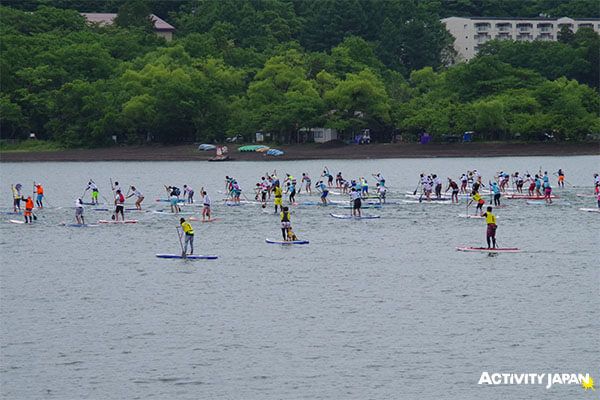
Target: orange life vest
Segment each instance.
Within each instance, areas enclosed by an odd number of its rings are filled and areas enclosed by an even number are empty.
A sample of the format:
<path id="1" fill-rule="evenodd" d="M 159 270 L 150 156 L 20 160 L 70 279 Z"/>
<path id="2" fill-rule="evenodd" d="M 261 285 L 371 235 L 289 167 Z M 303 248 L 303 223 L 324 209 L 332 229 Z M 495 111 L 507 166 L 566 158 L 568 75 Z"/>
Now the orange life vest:
<path id="1" fill-rule="evenodd" d="M 40 185 L 36 185 L 37 190 L 37 194 L 39 195 L 44 193 L 43 187 Z"/>
<path id="2" fill-rule="evenodd" d="M 30 210 L 34 208 L 34 203 L 32 199 L 31 198 L 27 198 L 25 208 L 28 210 Z"/>

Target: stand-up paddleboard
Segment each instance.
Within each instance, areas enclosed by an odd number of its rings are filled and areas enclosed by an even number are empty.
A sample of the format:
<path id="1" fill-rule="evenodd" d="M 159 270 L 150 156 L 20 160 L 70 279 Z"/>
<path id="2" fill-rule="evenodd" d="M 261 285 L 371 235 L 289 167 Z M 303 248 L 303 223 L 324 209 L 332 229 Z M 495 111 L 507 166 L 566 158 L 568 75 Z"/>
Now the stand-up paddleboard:
<path id="1" fill-rule="evenodd" d="M 182 215 L 196 215 L 199 213 L 195 212 L 180 212 L 174 213 L 169 210 L 153 210 L 152 213 L 162 215 L 169 215 L 173 216 Z"/>
<path id="2" fill-rule="evenodd" d="M 597 195 L 593 194 L 583 194 L 579 193 L 581 194 L 576 194 L 577 197 L 597 197 Z"/>
<path id="3" fill-rule="evenodd" d="M 110 208 L 93 208 L 92 211 L 102 211 L 106 212 L 109 211 L 113 211 L 113 208 L 109 209 Z M 125 208 L 124 211 L 139 211 L 135 208 Z M 143 210 L 138 210 L 141 211 Z"/>
<path id="4" fill-rule="evenodd" d="M 170 199 L 166 199 L 158 198 L 154 200 L 157 202 L 163 202 L 170 203 Z M 178 199 L 177 202 L 180 203 L 184 203 L 187 201 L 184 199 Z"/>
<path id="5" fill-rule="evenodd" d="M 138 220 L 117 220 L 119 221 L 113 220 L 100 220 L 99 219 L 98 224 L 134 224 L 138 222 Z"/>
<path id="6" fill-rule="evenodd" d="M 268 239 L 269 238 L 265 239 L 266 243 L 274 244 L 287 245 L 300 245 L 309 244 L 309 240 L 302 240 L 288 241 L 278 240 Z"/>
<path id="7" fill-rule="evenodd" d="M 338 214 L 330 213 L 330 214 L 333 218 L 342 219 L 377 219 L 381 217 L 378 215 L 371 215 L 355 216 L 344 214 Z"/>
<path id="8" fill-rule="evenodd" d="M 189 255 L 183 256 L 180 254 L 158 254 L 154 255 L 158 258 L 173 259 L 186 259 L 190 260 L 205 259 L 209 259 L 211 260 L 218 259 L 218 256 L 214 255 Z"/>
<path id="9" fill-rule="evenodd" d="M 241 206 L 241 203 L 235 202 L 226 202 L 225 205 L 228 206 Z"/>
<path id="10" fill-rule="evenodd" d="M 456 248 L 458 251 L 469 252 L 475 252 L 498 253 L 517 253 L 521 251 L 521 249 L 517 248 L 496 248 L 474 247 L 458 247 Z"/>
<path id="11" fill-rule="evenodd" d="M 509 199 L 516 199 L 537 200 L 542 200 L 546 198 L 545 196 L 538 196 L 536 195 L 532 196 L 525 194 L 508 194 L 504 196 L 504 198 Z M 552 195 L 548 196 L 552 199 L 557 198 L 559 198 L 555 195 L 550 194 Z"/>
<path id="12" fill-rule="evenodd" d="M 477 219 L 484 219 L 485 217 L 478 215 L 463 214 L 459 214 L 458 217 L 464 218 Z"/>
<path id="13" fill-rule="evenodd" d="M 64 223 L 64 222 L 60 224 L 61 226 L 70 227 L 79 227 L 83 228 L 88 227 L 96 227 L 100 225 L 96 224 L 87 224 L 69 223 Z"/>
<path id="14" fill-rule="evenodd" d="M 420 200 L 422 201 L 416 200 L 412 200 L 404 199 L 400 202 L 407 204 L 425 204 L 446 205 L 457 205 L 460 203 L 452 203 L 452 202 L 448 200 L 440 201 L 428 201 L 425 199 Z"/>
<path id="15" fill-rule="evenodd" d="M 600 213 L 600 208 L 579 208 L 580 211 L 591 212 L 593 212 Z"/>
<path id="16" fill-rule="evenodd" d="M 3 211 L 2 213 L 1 211 L 1 214 L 10 215 L 22 215 L 22 212 L 7 211 Z"/>
<path id="17" fill-rule="evenodd" d="M 9 220 L 10 223 L 17 224 L 25 224 L 25 222 L 24 221 L 16 220 L 11 220 L 13 219 Z"/>
<path id="18" fill-rule="evenodd" d="M 361 209 L 378 209 L 383 207 L 379 204 L 367 204 L 365 205 L 361 205 Z M 338 205 L 337 208 L 346 209 L 353 209 L 354 207 L 350 205 Z"/>

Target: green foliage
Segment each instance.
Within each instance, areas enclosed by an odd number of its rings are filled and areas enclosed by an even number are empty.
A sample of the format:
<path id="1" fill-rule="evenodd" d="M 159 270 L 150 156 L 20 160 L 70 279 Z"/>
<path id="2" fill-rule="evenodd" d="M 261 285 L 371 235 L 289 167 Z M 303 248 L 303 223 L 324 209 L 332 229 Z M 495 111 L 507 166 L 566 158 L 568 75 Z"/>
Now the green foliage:
<path id="1" fill-rule="evenodd" d="M 371 128 L 373 140 L 380 140 L 396 130 L 412 136 L 427 130 L 436 137 L 476 130 L 480 139 L 501 140 L 518 138 L 535 140 L 541 132 L 553 132 L 562 140 L 579 140 L 600 130 L 598 85 L 600 44 L 598 35 L 588 28 L 561 35 L 562 42 L 546 43 L 491 42 L 485 45 L 480 55 L 468 63 L 447 67 L 442 61 L 451 47 L 451 39 L 438 19 L 444 8 L 478 11 L 532 10 L 543 6 L 549 9 L 566 10 L 566 6 L 554 0 L 496 1 L 321 0 L 108 0 L 6 0 L 0 8 L 0 135 L 2 139 L 24 139 L 30 132 L 66 147 L 89 147 L 111 145 L 113 136 L 124 143 L 222 141 L 228 135 L 268 131 L 280 142 L 296 142 L 301 129 L 319 126 L 337 128 L 346 138 L 362 128 Z M 149 12 L 170 20 L 177 28 L 175 40 L 170 43 L 152 33 Z M 76 10 L 90 12 L 119 12 L 116 25 L 90 26 Z M 573 9 L 586 10 L 587 1 L 569 2 Z"/>

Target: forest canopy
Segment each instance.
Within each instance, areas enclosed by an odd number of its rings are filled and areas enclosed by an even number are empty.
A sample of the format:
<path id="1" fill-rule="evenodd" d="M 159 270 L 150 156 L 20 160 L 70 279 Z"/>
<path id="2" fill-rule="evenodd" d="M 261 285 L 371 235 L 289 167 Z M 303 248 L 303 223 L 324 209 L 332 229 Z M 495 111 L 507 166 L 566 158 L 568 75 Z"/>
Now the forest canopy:
<path id="1" fill-rule="evenodd" d="M 385 141 L 399 133 L 409 140 L 426 131 L 437 137 L 476 130 L 479 140 L 536 140 L 543 132 L 551 132 L 560 140 L 581 140 L 600 131 L 598 83 L 600 42 L 597 32 L 584 28 L 561 35 L 559 42 L 488 42 L 471 62 L 453 64 L 453 40 L 439 19 L 449 15 L 492 15 L 598 17 L 597 3 L 585 0 L 564 2 L 551 0 L 511 1 L 304 0 L 5 0 L 0 8 L 0 132 L 2 139 L 23 139 L 32 131 L 39 138 L 53 140 L 71 148 L 111 145 L 113 135 L 125 143 L 219 141 L 239 133 L 249 139 L 256 131 L 271 132 L 280 142 L 296 142 L 300 129 L 321 126 L 337 129 L 348 136 L 366 127 L 372 130 L 374 140 Z M 153 33 L 148 13 L 154 13 L 176 27 L 175 39 L 168 42 Z M 79 12 L 118 12 L 116 23 L 109 26 L 89 25 Z"/>

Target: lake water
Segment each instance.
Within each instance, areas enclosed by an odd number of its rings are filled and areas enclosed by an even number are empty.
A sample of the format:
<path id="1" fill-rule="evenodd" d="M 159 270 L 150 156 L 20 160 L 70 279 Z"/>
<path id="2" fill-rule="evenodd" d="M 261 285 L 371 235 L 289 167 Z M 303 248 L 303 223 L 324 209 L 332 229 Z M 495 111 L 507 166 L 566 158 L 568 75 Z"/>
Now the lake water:
<path id="1" fill-rule="evenodd" d="M 598 367 L 599 329 L 598 252 L 600 214 L 580 212 L 578 207 L 595 207 L 595 199 L 575 197 L 576 193 L 591 192 L 599 157 L 354 160 L 213 163 L 199 162 L 0 163 L 0 203 L 10 210 L 10 183 L 21 182 L 29 194 L 33 179 L 44 184 L 49 208 L 37 212 L 39 220 L 32 226 L 10 224 L 5 214 L 0 224 L 1 394 L 6 399 L 452 399 L 545 399 L 592 398 L 579 386 L 489 386 L 477 384 L 482 372 L 534 373 L 589 373 L 600 383 Z M 221 201 L 225 174 L 236 177 L 247 194 L 261 175 L 276 168 L 279 174 L 309 172 L 315 182 L 324 165 L 349 177 L 366 176 L 382 171 L 390 187 L 389 198 L 401 198 L 406 190 L 414 190 L 420 171 L 458 178 L 464 170 L 478 168 L 486 180 L 497 171 L 565 170 L 568 182 L 580 188 L 555 189 L 563 205 L 545 206 L 527 205 L 524 200 L 504 200 L 508 207 L 497 210 L 499 246 L 519 246 L 524 252 L 491 257 L 486 254 L 456 252 L 456 245 L 484 246 L 485 221 L 458 217 L 465 205 L 398 204 L 364 212 L 382 215 L 380 220 L 349 221 L 330 218 L 329 212 L 349 212 L 331 207 L 296 207 L 291 215 L 296 234 L 312 242 L 308 246 L 284 247 L 264 243 L 265 237 L 280 238 L 278 218 L 254 205 L 227 208 Z M 160 208 L 153 200 L 164 195 L 163 184 L 205 186 L 213 198 L 215 216 L 224 220 L 210 224 L 193 223 L 196 233 L 196 253 L 218 254 L 219 260 L 188 261 L 155 259 L 154 253 L 179 253 L 176 217 L 137 213 L 138 225 L 70 228 L 57 225 L 74 219 L 72 206 L 90 178 L 96 180 L 103 195 L 109 197 L 109 178 L 117 179 L 123 188 L 135 183 L 146 196 L 145 207 Z M 110 219 L 110 213 L 88 210 L 87 220 Z M 298 202 L 313 199 L 301 195 Z"/>

